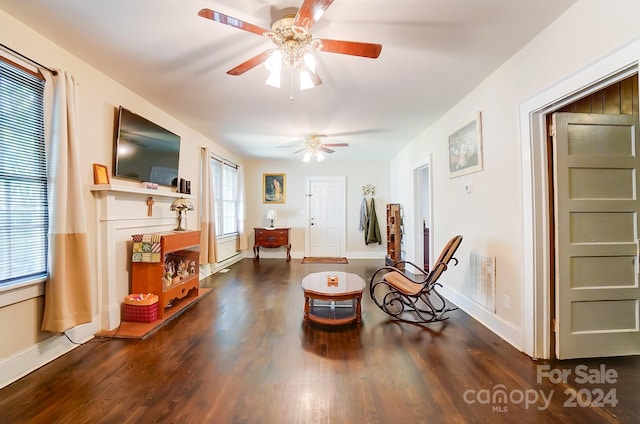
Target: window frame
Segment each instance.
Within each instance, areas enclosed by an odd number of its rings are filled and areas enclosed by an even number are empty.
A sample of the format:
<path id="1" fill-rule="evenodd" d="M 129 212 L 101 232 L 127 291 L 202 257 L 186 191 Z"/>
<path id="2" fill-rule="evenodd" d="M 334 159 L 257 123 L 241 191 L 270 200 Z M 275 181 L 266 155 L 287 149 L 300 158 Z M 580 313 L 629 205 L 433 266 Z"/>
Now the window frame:
<path id="1" fill-rule="evenodd" d="M 45 292 L 45 284 L 47 277 L 49 256 L 48 247 L 45 247 L 45 261 L 46 265 L 45 275 L 38 275 L 33 277 L 21 279 L 3 284 L 0 284 L 0 308 L 38 297 L 43 296 Z M 46 95 L 47 89 L 44 75 L 38 69 L 27 63 L 4 52 L 0 52 L 0 61 L 41 80 L 45 83 L 42 94 L 42 115 L 46 120 Z M 42 128 L 42 135 L 46 144 L 46 128 Z M 45 160 L 46 158 L 46 147 L 45 149 Z"/>
<path id="2" fill-rule="evenodd" d="M 239 186 L 238 188 L 239 169 L 238 165 L 224 159 L 212 155 L 210 158 L 212 166 L 219 167 L 220 182 L 216 180 L 217 171 L 211 172 L 212 184 L 214 192 L 213 195 L 215 214 L 215 224 L 216 238 L 221 239 L 235 237 L 239 236 L 239 204 L 240 200 L 238 194 Z M 224 233 L 222 229 L 225 216 L 223 212 L 224 208 L 224 203 L 233 202 L 235 214 L 235 231 Z M 224 176 L 225 165 L 234 170 L 234 181 L 233 181 L 235 197 L 232 201 L 224 199 L 224 187 L 226 183 Z"/>

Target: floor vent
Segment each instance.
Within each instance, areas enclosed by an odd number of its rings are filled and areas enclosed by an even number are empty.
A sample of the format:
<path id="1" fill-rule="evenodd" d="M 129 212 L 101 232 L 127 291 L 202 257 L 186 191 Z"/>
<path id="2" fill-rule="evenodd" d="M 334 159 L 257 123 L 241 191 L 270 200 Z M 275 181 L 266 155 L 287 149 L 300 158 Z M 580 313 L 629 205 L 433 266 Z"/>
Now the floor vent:
<path id="1" fill-rule="evenodd" d="M 476 252 L 470 252 L 469 281 L 469 297 L 474 301 L 490 311 L 495 313 L 495 257 L 483 256 Z"/>

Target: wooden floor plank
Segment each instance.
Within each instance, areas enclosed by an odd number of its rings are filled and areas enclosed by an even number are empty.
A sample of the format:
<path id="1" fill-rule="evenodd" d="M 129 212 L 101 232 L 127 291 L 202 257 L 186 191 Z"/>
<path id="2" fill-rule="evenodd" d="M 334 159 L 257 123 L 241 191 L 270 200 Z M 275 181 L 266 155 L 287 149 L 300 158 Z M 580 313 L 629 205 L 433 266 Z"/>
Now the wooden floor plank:
<path id="1" fill-rule="evenodd" d="M 384 261 L 351 260 L 345 265 L 303 264 L 276 259 L 244 260 L 230 267 L 230 272 L 205 279 L 202 285 L 216 289 L 145 340 L 97 338 L 0 390 L 0 423 L 149 423 L 385 423 L 640 423 L 640 397 L 637 384 L 640 366 L 639 357 L 560 361 L 533 361 L 461 311 L 452 312 L 448 321 L 421 326 L 390 321 L 364 293 L 362 324 L 330 328 L 303 322 L 303 294 L 299 283 L 307 273 L 329 270 L 355 272 L 367 280 Z M 537 366 L 546 364 L 553 370 L 572 370 L 581 365 L 593 370 L 603 365 L 619 374 L 616 384 L 576 384 L 572 378 L 566 383 L 537 382 Z M 585 390 L 594 394 L 596 389 L 615 389 L 618 405 L 600 408 L 584 406 L 567 407 L 565 390 Z M 538 404 L 479 402 L 478 393 L 494 394 L 500 385 L 509 393 L 541 392 L 553 394 L 549 405 Z"/>

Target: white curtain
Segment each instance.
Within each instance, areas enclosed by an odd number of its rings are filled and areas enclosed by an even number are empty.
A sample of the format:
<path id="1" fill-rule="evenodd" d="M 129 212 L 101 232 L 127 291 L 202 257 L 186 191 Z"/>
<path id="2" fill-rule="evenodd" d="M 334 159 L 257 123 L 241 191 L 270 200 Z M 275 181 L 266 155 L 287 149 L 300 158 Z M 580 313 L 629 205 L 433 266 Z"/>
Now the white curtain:
<path id="1" fill-rule="evenodd" d="M 201 215 L 200 260 L 200 264 L 213 264 L 217 262 L 217 244 L 215 224 L 215 217 L 214 194 L 211 165 L 211 156 L 209 148 L 205 147 L 201 149 L 201 191 L 200 195 Z"/>
<path id="2" fill-rule="evenodd" d="M 246 223 L 245 189 L 244 167 L 239 165 L 238 166 L 238 180 L 237 184 L 238 194 L 237 204 L 238 210 L 238 242 L 237 246 L 238 250 L 246 250 L 248 247 L 248 242 L 246 236 L 246 231 L 245 227 Z"/>
<path id="3" fill-rule="evenodd" d="M 47 143 L 47 166 L 49 193 L 49 257 L 48 276 L 45 288 L 45 304 L 42 331 L 61 332 L 92 320 L 91 299 L 91 288 L 85 211 L 83 199 L 82 178 L 88 169 L 81 170 L 80 159 L 80 151 L 77 84 L 72 76 L 65 72 L 58 70 L 55 75 L 46 75 L 47 81 L 52 84 L 52 96 L 51 119 Z"/>

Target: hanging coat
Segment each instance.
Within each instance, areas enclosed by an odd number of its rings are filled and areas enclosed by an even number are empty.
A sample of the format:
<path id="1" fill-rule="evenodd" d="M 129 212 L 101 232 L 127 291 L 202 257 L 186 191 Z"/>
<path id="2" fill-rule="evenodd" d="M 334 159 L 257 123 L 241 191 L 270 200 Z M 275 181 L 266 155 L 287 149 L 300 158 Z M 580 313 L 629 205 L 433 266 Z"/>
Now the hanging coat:
<path id="1" fill-rule="evenodd" d="M 369 214 L 368 210 L 368 206 L 366 197 L 364 198 L 363 198 L 360 210 L 360 216 L 359 231 L 365 231 L 365 237 L 366 239 L 366 234 L 368 215 Z"/>
<path id="2" fill-rule="evenodd" d="M 382 239 L 380 231 L 376 214 L 375 207 L 374 199 L 372 197 L 367 223 L 367 229 L 365 233 L 365 244 L 375 243 L 382 244 Z"/>

